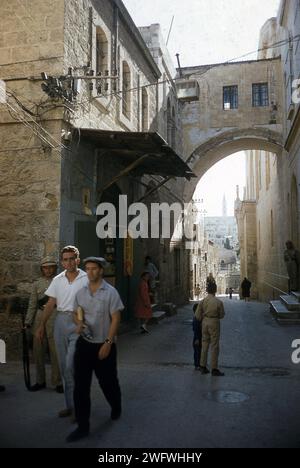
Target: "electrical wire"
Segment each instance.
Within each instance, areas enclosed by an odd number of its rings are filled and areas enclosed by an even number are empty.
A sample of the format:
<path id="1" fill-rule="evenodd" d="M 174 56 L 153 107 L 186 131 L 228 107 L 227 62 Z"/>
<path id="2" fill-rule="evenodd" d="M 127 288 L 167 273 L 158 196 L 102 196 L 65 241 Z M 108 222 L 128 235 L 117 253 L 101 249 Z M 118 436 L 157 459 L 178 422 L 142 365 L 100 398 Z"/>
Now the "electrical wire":
<path id="1" fill-rule="evenodd" d="M 270 45 L 242 55 L 228 60 L 228 61 L 220 63 L 209 65 L 202 65 L 191 68 L 189 73 L 195 77 L 202 76 L 207 73 L 211 70 L 220 66 L 228 64 L 233 63 L 241 59 L 259 52 L 267 50 L 281 47 L 289 43 L 292 43 L 300 40 L 300 35 L 295 35 L 292 39 L 288 39 L 277 42 Z M 166 83 L 170 84 L 170 80 L 166 79 L 168 80 L 164 80 L 149 84 L 131 88 L 125 91 L 127 93 L 136 91 L 140 89 L 151 87 Z M 121 90 L 119 91 L 107 94 L 102 94 L 101 97 L 105 97 L 116 96 L 120 94 L 124 94 L 124 91 Z M 192 72 L 192 68 L 201 68 L 203 67 L 208 67 L 201 73 Z M 180 81 L 185 78 L 183 77 L 173 78 L 173 82 Z"/>
<path id="2" fill-rule="evenodd" d="M 64 159 L 69 162 L 71 166 L 76 168 L 84 177 L 94 184 L 94 180 L 83 170 L 81 168 L 71 157 L 68 157 L 72 150 L 56 140 L 49 132 L 31 118 L 30 121 L 26 120 L 11 103 L 6 102 L 7 108 L 8 106 L 8 111 L 14 120 L 16 119 L 33 132 L 46 146 L 50 147 L 53 151 L 57 152 L 61 159 Z M 76 149 L 75 157 L 78 153 L 80 139 Z M 61 152 L 62 148 L 63 149 L 68 151 L 65 153 Z M 37 128 L 32 125 L 32 123 L 36 124 Z M 46 133 L 44 135 L 41 130 Z M 46 136 L 50 137 L 51 141 Z"/>
<path id="3" fill-rule="evenodd" d="M 30 109 L 26 108 L 14 93 L 10 91 L 9 94 L 21 108 L 28 120 L 21 115 L 20 114 L 17 109 L 7 102 L 6 104 L 10 113 L 12 112 L 20 122 L 28 128 L 46 144 L 56 151 L 64 149 L 68 152 L 72 151 L 60 142 L 59 142 L 41 125 L 32 118 L 41 116 L 33 113 Z M 210 65 L 202 74 L 190 73 L 194 76 L 201 76 L 203 75 L 212 69 L 224 64 L 234 62 L 238 60 L 262 51 L 282 47 L 288 43 L 292 43 L 299 40 L 300 35 L 297 35 L 292 38 L 276 42 L 267 46 L 231 59 L 226 62 Z M 151 83 L 132 88 L 125 91 L 117 91 L 112 93 L 102 94 L 101 97 L 111 97 L 116 96 L 146 88 L 155 86 L 166 83 L 172 84 L 172 80 L 166 79 L 155 83 Z M 79 166 L 75 166 L 82 174 L 92 182 L 94 182 Z M 80 107 L 85 111 L 90 111 L 84 107 L 84 101 L 75 104 Z M 29 29 L 20 17 L 15 13 L 27 29 Z M 80 141 L 80 135 L 76 150 L 78 152 Z M 73 111 L 65 105 L 61 105 L 62 107 L 66 107 L 68 111 Z M 182 80 L 182 78 L 174 78 L 174 83 L 178 80 Z M 90 104 L 90 102 L 87 98 L 86 104 Z M 60 156 L 63 157 L 63 153 L 59 152 Z M 74 161 L 69 160 L 70 163 L 74 164 Z M 203 65 L 195 68 L 206 67 Z M 33 17 L 29 14 L 29 15 L 33 21 Z M 42 115 L 48 111 L 46 109 Z M 57 105 L 52 108 L 58 107 Z M 6 150 L 1 150 L 2 152 Z"/>
<path id="4" fill-rule="evenodd" d="M 294 37 L 276 42 L 267 46 L 260 48 L 237 57 L 235 57 L 224 62 L 210 65 L 202 65 L 190 68 L 191 74 L 196 77 L 198 76 L 202 76 L 207 73 L 211 70 L 222 65 L 230 64 L 248 56 L 264 51 L 276 48 L 279 48 L 289 43 L 292 43 L 300 40 L 300 35 L 293 36 Z M 123 99 L 122 95 L 130 92 L 132 93 L 136 91 L 163 84 L 167 83 L 172 86 L 172 82 L 180 81 L 183 79 L 179 77 L 172 80 L 169 79 L 158 81 L 154 83 L 150 83 L 145 85 L 141 85 L 136 87 L 133 87 L 125 91 L 121 90 L 103 94 L 99 95 L 99 97 L 107 98 L 112 97 L 119 97 Z M 202 67 L 208 67 L 201 73 L 192 73 L 192 69 L 200 68 Z M 105 80 L 105 75 L 98 78 L 95 75 L 95 80 L 100 79 Z M 82 77 L 79 76 L 78 79 L 84 79 L 84 76 Z M 101 52 L 98 48 L 97 53 Z"/>

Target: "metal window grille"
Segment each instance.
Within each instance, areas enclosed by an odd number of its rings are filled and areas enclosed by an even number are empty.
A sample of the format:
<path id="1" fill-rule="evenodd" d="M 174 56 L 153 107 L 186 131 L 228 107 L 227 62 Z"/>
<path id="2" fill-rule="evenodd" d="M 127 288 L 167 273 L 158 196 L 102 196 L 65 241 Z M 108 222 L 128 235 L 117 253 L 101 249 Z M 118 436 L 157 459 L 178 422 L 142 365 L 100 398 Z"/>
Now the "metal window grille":
<path id="1" fill-rule="evenodd" d="M 269 99 L 268 84 L 266 83 L 262 83 L 258 84 L 254 84 L 252 85 L 252 89 L 253 107 L 265 107 L 269 105 Z"/>
<path id="2" fill-rule="evenodd" d="M 238 107 L 238 87 L 239 86 L 236 85 L 232 86 L 227 86 L 223 88 L 223 109 L 226 110 L 237 109 Z"/>

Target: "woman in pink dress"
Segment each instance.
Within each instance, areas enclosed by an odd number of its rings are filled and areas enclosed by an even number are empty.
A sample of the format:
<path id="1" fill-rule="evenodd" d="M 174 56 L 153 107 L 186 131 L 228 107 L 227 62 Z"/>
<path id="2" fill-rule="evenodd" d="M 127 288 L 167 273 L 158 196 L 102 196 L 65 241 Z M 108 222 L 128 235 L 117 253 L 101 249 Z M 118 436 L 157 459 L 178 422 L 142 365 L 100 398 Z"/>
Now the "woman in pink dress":
<path id="1" fill-rule="evenodd" d="M 149 272 L 143 272 L 139 285 L 138 289 L 138 293 L 135 306 L 135 315 L 141 322 L 141 333 L 146 334 L 144 333 L 149 333 L 147 326 L 148 321 L 152 318 L 152 310 L 149 292 L 149 287 L 148 283 L 150 279 L 150 275 Z"/>

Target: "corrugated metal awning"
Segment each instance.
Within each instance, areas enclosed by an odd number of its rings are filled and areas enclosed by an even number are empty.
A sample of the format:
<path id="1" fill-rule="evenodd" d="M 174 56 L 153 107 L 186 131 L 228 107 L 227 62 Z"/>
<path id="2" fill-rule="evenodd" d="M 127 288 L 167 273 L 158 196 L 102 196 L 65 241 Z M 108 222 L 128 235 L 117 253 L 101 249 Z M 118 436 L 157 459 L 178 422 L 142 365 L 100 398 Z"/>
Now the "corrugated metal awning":
<path id="1" fill-rule="evenodd" d="M 184 177 L 189 180 L 193 177 L 196 177 L 189 167 L 158 133 L 154 133 L 110 131 L 80 128 L 80 134 L 82 139 L 94 144 L 97 149 L 102 150 L 113 158 L 118 158 L 118 162 L 120 162 L 132 172 L 136 175 L 158 175 L 166 177 Z"/>

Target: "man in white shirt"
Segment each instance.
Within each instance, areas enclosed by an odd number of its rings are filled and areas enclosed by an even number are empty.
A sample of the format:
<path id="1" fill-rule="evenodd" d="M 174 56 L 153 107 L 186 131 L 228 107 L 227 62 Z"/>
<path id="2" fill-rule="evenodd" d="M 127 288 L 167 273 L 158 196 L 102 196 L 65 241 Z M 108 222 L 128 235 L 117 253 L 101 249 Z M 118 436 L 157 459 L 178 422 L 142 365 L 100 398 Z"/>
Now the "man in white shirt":
<path id="1" fill-rule="evenodd" d="M 45 332 L 45 326 L 47 321 L 56 307 L 58 312 L 54 327 L 54 336 L 58 360 L 60 368 L 64 389 L 66 408 L 58 413 L 60 417 L 72 416 L 74 407 L 73 396 L 74 381 L 73 377 L 75 345 L 79 335 L 75 332 L 76 326 L 73 320 L 74 302 L 76 293 L 88 283 L 87 274 L 78 267 L 80 263 L 79 250 L 73 246 L 65 246 L 61 252 L 61 261 L 62 265 L 65 269 L 62 273 L 55 277 L 49 287 L 45 292 L 49 299 L 45 307 L 41 321 L 41 325 L 35 334 L 38 339 L 42 340 Z"/>

